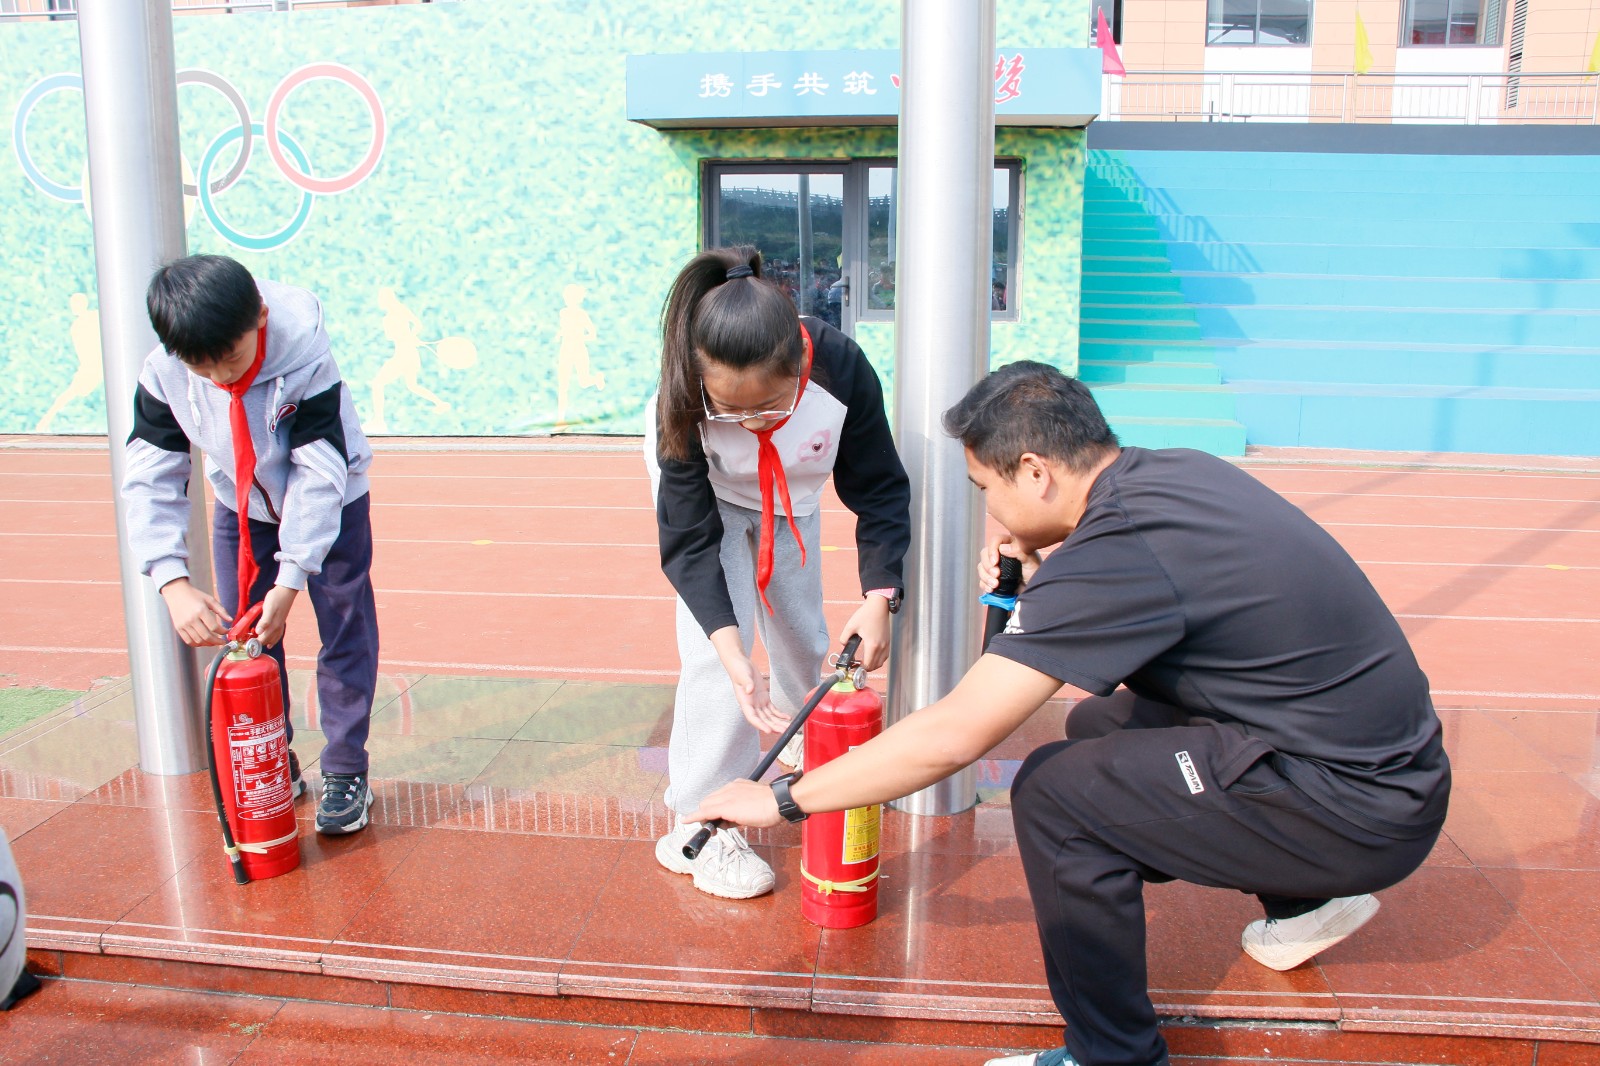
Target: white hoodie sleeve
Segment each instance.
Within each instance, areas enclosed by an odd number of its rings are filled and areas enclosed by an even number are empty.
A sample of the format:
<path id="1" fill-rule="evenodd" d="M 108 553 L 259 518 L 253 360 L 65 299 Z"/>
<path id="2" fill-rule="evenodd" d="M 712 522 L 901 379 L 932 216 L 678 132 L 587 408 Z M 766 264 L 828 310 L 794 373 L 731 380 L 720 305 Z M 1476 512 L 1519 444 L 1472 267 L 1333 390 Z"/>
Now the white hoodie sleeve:
<path id="1" fill-rule="evenodd" d="M 176 579 L 189 576 L 187 536 L 191 503 L 186 492 L 191 470 L 191 443 L 171 409 L 158 378 L 148 364 L 141 373 L 135 395 L 134 425 L 127 444 L 122 494 L 127 506 L 128 540 L 143 572 L 152 578 L 158 589 Z"/>
<path id="2" fill-rule="evenodd" d="M 340 530 L 350 469 L 342 418 L 343 383 L 331 358 L 318 368 L 308 384 L 307 395 L 298 402 L 289 431 L 290 466 L 283 512 L 280 520 L 277 585 L 303 590 L 308 576 L 320 573 L 326 556 Z"/>

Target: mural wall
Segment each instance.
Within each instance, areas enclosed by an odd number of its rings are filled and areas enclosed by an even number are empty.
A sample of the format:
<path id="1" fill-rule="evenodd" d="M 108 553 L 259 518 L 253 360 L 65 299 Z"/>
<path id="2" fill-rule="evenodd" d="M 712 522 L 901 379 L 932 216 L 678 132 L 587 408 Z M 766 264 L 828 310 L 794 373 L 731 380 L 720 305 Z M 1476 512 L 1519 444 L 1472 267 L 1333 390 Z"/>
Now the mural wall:
<path id="1" fill-rule="evenodd" d="M 475 0 L 463 4 L 175 19 L 188 250 L 234 255 L 260 276 L 306 286 L 321 295 L 335 352 L 369 432 L 414 435 L 490 435 L 562 432 L 638 433 L 655 376 L 659 306 L 676 268 L 697 250 L 702 159 L 892 157 L 893 129 L 655 131 L 624 119 L 624 62 L 629 53 L 792 49 L 827 27 L 827 47 L 894 48 L 899 42 L 899 0 L 824 0 L 799 7 L 760 0 L 699 2 L 693 21 L 668 0 Z M 74 23 L 0 25 L 0 98 L 10 110 L 11 153 L 0 164 L 0 276 L 8 298 L 0 307 L 0 432 L 105 432 L 81 85 Z M 994 325 L 996 361 L 1026 356 L 1075 366 L 1083 151 L 1082 132 L 1001 129 L 998 154 L 1024 159 L 1021 321 Z M 1088 1 L 1003 3 L 997 40 L 1037 47 L 1082 47 L 1087 37 Z M 862 323 L 858 339 L 887 374 L 893 359 L 891 324 Z"/>

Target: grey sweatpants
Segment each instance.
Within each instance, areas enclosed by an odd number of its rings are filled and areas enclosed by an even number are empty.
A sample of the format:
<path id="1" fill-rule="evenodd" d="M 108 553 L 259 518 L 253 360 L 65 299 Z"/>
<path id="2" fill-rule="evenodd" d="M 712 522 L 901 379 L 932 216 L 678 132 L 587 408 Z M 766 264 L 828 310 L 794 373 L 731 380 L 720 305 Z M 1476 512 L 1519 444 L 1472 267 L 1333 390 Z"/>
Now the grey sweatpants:
<path id="1" fill-rule="evenodd" d="M 767 593 L 774 615 L 761 608 L 754 581 L 761 520 L 758 512 L 718 500 L 724 531 L 720 554 L 744 650 L 750 655 L 758 629 L 768 655 L 773 705 L 786 714 L 796 714 L 820 679 L 823 658 L 829 647 L 821 581 L 820 510 L 795 521 L 806 548 L 806 563 L 802 568 L 799 549 L 784 517 L 775 515 L 774 566 Z M 681 597 L 676 604 L 676 627 L 681 667 L 669 744 L 667 806 L 682 815 L 693 811 L 706 795 L 732 780 L 749 775 L 760 758 L 759 733 L 742 715 L 730 680 L 714 648 Z"/>

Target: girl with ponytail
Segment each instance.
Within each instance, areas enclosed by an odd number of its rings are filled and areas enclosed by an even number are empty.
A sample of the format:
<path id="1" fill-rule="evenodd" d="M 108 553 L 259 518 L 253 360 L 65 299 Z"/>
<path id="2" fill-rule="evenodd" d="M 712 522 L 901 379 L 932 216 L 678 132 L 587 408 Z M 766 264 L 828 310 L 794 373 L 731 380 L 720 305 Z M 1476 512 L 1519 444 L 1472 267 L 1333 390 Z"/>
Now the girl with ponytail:
<path id="1" fill-rule="evenodd" d="M 908 478 L 894 448 L 879 378 L 854 340 L 817 318 L 800 317 L 787 295 L 762 277 L 761 255 L 752 247 L 708 249 L 683 268 L 668 295 L 662 317 L 663 349 L 659 388 L 648 409 L 645 453 L 655 493 L 662 567 L 678 594 L 676 630 L 682 666 L 669 745 L 667 806 L 682 816 L 716 788 L 748 772 L 759 756 L 759 731 L 779 732 L 818 681 L 829 644 L 861 635 L 860 657 L 870 671 L 887 657 L 891 617 L 903 595 L 902 562 L 910 541 Z M 681 847 L 700 825 L 678 820 L 656 846 L 657 861 L 672 871 L 693 875 L 696 888 L 724 898 L 750 898 L 771 890 L 773 873 L 737 830 L 720 830 L 694 861 L 684 858 Z M 857 558 L 863 602 L 832 642 L 824 619 L 820 554 L 820 496 L 830 474 L 842 503 L 856 515 Z M 770 661 L 772 688 L 750 659 L 758 631 Z M 797 766 L 798 744 L 781 759 Z"/>

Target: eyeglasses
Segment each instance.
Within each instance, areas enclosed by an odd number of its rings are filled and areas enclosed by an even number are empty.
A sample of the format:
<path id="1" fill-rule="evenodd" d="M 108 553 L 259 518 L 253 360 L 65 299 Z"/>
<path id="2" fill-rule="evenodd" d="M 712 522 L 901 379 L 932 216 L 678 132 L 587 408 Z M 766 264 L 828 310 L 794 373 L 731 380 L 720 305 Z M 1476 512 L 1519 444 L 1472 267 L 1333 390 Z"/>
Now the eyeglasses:
<path id="1" fill-rule="evenodd" d="M 749 420 L 776 421 L 789 417 L 797 407 L 801 396 L 801 379 L 796 379 L 796 392 L 794 402 L 785 410 L 722 412 L 712 410 L 711 402 L 702 382 L 702 397 L 705 416 L 708 421 L 729 424 L 741 423 Z"/>

